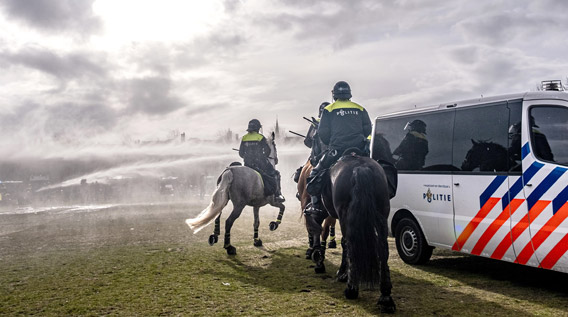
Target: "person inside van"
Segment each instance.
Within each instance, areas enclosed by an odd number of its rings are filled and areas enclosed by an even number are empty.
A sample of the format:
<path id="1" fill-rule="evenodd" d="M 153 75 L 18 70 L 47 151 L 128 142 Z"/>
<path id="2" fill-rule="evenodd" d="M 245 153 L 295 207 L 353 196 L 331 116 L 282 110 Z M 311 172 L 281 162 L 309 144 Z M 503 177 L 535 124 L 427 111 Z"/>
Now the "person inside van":
<path id="1" fill-rule="evenodd" d="M 509 127 L 508 133 L 509 133 L 510 144 L 509 149 L 509 155 L 512 160 L 516 162 L 522 160 L 521 153 L 521 122 L 517 122 Z"/>
<path id="2" fill-rule="evenodd" d="M 554 157 L 546 135 L 539 130 L 539 126 L 535 124 L 535 119 L 531 114 L 530 121 L 531 131 L 534 149 L 536 156 L 541 159 L 547 161 L 554 161 Z"/>
<path id="3" fill-rule="evenodd" d="M 508 153 L 510 161 L 511 166 L 509 167 L 511 171 L 520 171 L 521 169 L 522 154 L 521 153 L 521 122 L 517 122 L 509 127 L 508 133 L 509 133 L 510 144 L 508 149 Z"/>
<path id="4" fill-rule="evenodd" d="M 393 155 L 398 156 L 395 165 L 398 170 L 419 170 L 425 165 L 425 158 L 428 153 L 428 141 L 426 135 L 426 125 L 424 121 L 417 119 L 408 123 L 407 123 L 404 129 L 408 131 L 404 138 L 398 147 L 393 151 Z"/>

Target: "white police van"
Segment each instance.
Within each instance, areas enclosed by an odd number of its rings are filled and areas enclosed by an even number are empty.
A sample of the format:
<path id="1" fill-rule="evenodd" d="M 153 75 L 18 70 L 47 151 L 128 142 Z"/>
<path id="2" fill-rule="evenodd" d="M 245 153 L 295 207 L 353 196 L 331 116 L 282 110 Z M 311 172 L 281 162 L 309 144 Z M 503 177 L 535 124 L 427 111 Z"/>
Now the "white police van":
<path id="1" fill-rule="evenodd" d="M 398 193 L 391 201 L 391 212 L 389 216 L 389 232 L 395 237 L 398 253 L 406 263 L 421 264 L 429 260 L 434 247 L 452 250 L 537 267 L 568 273 L 568 94 L 559 81 L 543 82 L 543 91 L 464 101 L 380 116 L 375 119 L 372 142 L 372 156 L 377 159 L 381 151 L 398 167 Z M 384 144 L 386 139 L 390 149 L 379 150 L 379 144 Z"/>

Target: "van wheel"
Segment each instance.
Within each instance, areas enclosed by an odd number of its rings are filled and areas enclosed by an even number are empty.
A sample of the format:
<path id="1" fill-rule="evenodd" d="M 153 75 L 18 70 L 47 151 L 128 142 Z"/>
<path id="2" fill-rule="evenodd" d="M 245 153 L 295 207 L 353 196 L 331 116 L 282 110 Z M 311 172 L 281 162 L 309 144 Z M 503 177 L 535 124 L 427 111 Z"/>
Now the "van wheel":
<path id="1" fill-rule="evenodd" d="M 395 231 L 395 240 L 398 253 L 403 261 L 408 264 L 425 264 L 430 258 L 434 248 L 428 245 L 420 228 L 414 219 L 404 218 L 398 224 Z"/>

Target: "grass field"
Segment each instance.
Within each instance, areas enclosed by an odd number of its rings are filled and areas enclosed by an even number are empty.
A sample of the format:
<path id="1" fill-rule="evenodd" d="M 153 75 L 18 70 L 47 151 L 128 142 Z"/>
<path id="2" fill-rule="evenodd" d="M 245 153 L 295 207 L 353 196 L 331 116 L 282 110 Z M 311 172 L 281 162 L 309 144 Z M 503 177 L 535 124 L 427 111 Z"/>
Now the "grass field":
<path id="1" fill-rule="evenodd" d="M 0 213 L 0 316 L 25 315 L 55 316 L 70 315 L 94 316 L 103 315 L 153 316 L 160 315 L 232 316 L 237 315 L 286 315 L 291 316 L 348 315 L 365 316 L 379 314 L 375 304 L 379 295 L 378 290 L 363 290 L 357 300 L 346 300 L 343 296 L 344 285 L 335 281 L 334 276 L 339 265 L 341 249 L 329 249 L 327 255 L 327 273 L 315 275 L 312 263 L 304 258 L 307 240 L 303 224 L 298 221 L 298 203 L 289 201 L 282 225 L 274 232 L 268 231 L 268 223 L 276 218 L 277 210 L 270 207 L 261 208 L 261 236 L 265 245 L 259 249 L 252 246 L 252 210 L 247 208 L 236 222 L 232 232 L 233 243 L 237 248 L 237 255 L 230 258 L 220 244 L 209 246 L 207 240 L 212 226 L 193 236 L 183 220 L 195 215 L 207 204 L 202 203 L 117 206 L 97 210 L 57 211 L 13 215 Z M 393 284 L 393 297 L 396 302 L 398 315 L 409 316 L 441 315 L 446 316 L 490 315 L 499 316 L 568 316 L 568 275 L 444 251 L 435 250 L 431 262 L 423 266 L 409 266 L 400 261 L 391 238 L 390 266 Z"/>

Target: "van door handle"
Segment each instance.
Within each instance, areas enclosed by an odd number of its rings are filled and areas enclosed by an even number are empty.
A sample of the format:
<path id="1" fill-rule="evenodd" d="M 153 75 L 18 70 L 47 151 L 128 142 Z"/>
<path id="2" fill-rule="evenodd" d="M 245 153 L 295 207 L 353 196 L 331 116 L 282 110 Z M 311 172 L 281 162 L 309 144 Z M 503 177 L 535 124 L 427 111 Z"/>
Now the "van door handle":
<path id="1" fill-rule="evenodd" d="M 530 187 L 534 186 L 530 183 L 525 185 L 528 187 Z"/>
<path id="2" fill-rule="evenodd" d="M 461 184 L 459 183 L 454 183 L 455 186 L 459 186 Z"/>

